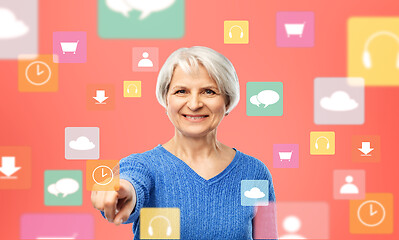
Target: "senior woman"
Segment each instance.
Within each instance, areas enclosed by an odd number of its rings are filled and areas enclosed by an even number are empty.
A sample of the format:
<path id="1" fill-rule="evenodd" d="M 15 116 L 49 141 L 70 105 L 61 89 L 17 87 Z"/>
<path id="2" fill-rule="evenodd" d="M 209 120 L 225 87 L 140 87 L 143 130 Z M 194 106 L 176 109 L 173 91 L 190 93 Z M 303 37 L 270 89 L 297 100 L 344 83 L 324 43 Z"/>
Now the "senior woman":
<path id="1" fill-rule="evenodd" d="M 239 101 L 239 82 L 234 68 L 230 61 L 221 54 L 209 48 L 196 46 L 198 47 L 182 48 L 177 50 L 169 56 L 159 73 L 156 90 L 156 95 L 160 104 L 165 107 L 168 116 L 175 128 L 175 134 L 169 141 L 146 152 L 131 155 L 120 160 L 120 187 L 118 191 L 100 191 L 92 193 L 92 202 L 94 207 L 102 211 L 106 218 L 117 225 L 121 223 L 133 223 L 134 240 L 140 239 L 140 211 L 144 208 L 180 208 L 180 239 L 224 239 L 245 240 L 253 238 L 253 229 L 254 207 L 241 206 L 241 180 L 268 180 L 268 199 L 272 202 L 276 201 L 270 172 L 262 162 L 235 149 L 227 146 L 217 140 L 217 127 L 225 116 L 232 111 Z M 157 231 L 165 233 L 165 229 L 151 229 L 152 233 Z"/>

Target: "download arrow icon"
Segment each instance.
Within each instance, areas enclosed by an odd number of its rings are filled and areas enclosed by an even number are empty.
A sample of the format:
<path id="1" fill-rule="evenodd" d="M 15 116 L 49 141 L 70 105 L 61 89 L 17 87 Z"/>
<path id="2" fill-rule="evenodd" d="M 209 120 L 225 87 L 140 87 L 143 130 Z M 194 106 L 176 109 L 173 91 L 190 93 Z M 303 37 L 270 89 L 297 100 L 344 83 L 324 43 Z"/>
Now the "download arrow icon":
<path id="1" fill-rule="evenodd" d="M 370 156 L 372 155 L 367 155 L 372 151 L 373 151 L 374 148 L 370 148 L 370 142 L 362 142 L 362 148 L 358 148 L 364 155 L 361 156 Z"/>
<path id="2" fill-rule="evenodd" d="M 105 90 L 96 90 L 96 97 L 93 97 L 98 103 L 95 104 L 104 104 L 106 103 L 102 103 L 109 97 L 105 97 Z"/>
<path id="3" fill-rule="evenodd" d="M 8 177 L 9 177 L 22 168 L 20 167 L 15 167 L 15 157 L 13 156 L 6 156 L 2 157 L 2 166 L 0 167 L 0 171 Z"/>

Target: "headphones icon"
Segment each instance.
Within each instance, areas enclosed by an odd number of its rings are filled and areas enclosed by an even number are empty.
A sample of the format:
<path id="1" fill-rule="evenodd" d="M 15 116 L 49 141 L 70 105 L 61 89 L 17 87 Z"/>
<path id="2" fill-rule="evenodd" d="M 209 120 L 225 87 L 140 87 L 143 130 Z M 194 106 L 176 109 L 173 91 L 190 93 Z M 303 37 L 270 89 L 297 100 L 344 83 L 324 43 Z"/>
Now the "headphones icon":
<path id="1" fill-rule="evenodd" d="M 171 235 L 172 231 L 171 223 L 169 219 L 164 216 L 160 215 L 156 216 L 154 216 L 150 221 L 149 223 L 148 232 L 150 236 L 153 236 L 154 232 L 153 233 L 152 223 L 154 220 L 159 218 L 163 219 L 167 221 L 168 225 L 166 232 L 166 235 L 169 236 Z"/>
<path id="2" fill-rule="evenodd" d="M 328 138 L 324 136 L 321 136 L 317 138 L 315 144 L 315 148 L 318 149 L 318 143 L 317 143 L 320 138 L 323 138 L 327 140 L 326 150 L 327 148 L 328 150 L 330 146 Z"/>
<path id="3" fill-rule="evenodd" d="M 372 66 L 371 56 L 369 51 L 368 50 L 370 43 L 376 38 L 380 36 L 387 36 L 392 38 L 395 39 L 399 46 L 399 36 L 391 32 L 387 31 L 381 31 L 373 34 L 368 38 L 364 46 L 363 55 L 363 59 L 362 57 L 363 64 L 366 68 L 370 69 Z M 397 53 L 396 68 L 399 68 L 399 52 Z"/>
<path id="4" fill-rule="evenodd" d="M 244 33 L 243 29 L 239 26 L 238 25 L 234 25 L 230 28 L 229 33 L 229 37 L 232 38 L 233 36 L 231 30 L 236 27 L 240 28 L 241 31 L 240 38 L 243 38 Z"/>
<path id="5" fill-rule="evenodd" d="M 126 89 L 126 90 L 129 95 L 130 91 L 130 87 L 133 86 L 135 87 L 135 92 L 133 93 L 137 94 L 138 93 L 138 89 L 136 85 L 134 84 L 129 84 Z"/>

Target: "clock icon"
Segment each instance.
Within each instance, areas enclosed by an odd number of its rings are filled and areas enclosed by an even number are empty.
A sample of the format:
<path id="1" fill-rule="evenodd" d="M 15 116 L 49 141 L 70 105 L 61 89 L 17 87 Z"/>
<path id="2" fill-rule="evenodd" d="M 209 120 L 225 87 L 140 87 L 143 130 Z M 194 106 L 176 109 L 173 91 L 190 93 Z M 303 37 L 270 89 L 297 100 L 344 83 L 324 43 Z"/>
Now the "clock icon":
<path id="1" fill-rule="evenodd" d="M 105 165 L 102 165 L 97 167 L 93 170 L 92 177 L 95 182 L 96 183 L 100 185 L 106 185 L 110 183 L 113 179 L 113 172 L 111 168 Z"/>
<path id="2" fill-rule="evenodd" d="M 25 76 L 28 82 L 36 86 L 40 86 L 45 84 L 50 80 L 51 76 L 51 70 L 48 64 L 42 61 L 32 61 L 26 68 L 25 72 Z"/>
<path id="3" fill-rule="evenodd" d="M 374 200 L 370 200 L 363 202 L 358 208 L 357 215 L 360 222 L 364 225 L 370 227 L 374 227 L 379 225 L 384 221 L 386 214 L 384 206 L 379 202 Z"/>

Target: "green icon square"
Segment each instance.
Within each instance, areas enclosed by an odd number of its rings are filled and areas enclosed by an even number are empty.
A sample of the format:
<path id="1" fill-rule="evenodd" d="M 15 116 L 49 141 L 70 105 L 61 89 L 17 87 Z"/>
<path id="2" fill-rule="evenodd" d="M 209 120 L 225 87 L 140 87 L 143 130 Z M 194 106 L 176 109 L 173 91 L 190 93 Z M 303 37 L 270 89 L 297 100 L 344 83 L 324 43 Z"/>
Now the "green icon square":
<path id="1" fill-rule="evenodd" d="M 78 206 L 82 205 L 82 172 L 79 170 L 46 170 L 44 176 L 44 200 L 46 206 Z"/>
<path id="2" fill-rule="evenodd" d="M 246 110 L 248 116 L 283 116 L 283 82 L 247 82 L 246 99 Z"/>
<path id="3" fill-rule="evenodd" d="M 98 33 L 101 38 L 134 38 L 141 39 L 145 38 L 150 39 L 158 39 L 162 38 L 167 39 L 171 39 L 182 38 L 184 34 L 185 21 L 185 0 L 149 0 L 143 1 L 125 0 L 119 4 L 115 1 L 98 0 Z"/>

